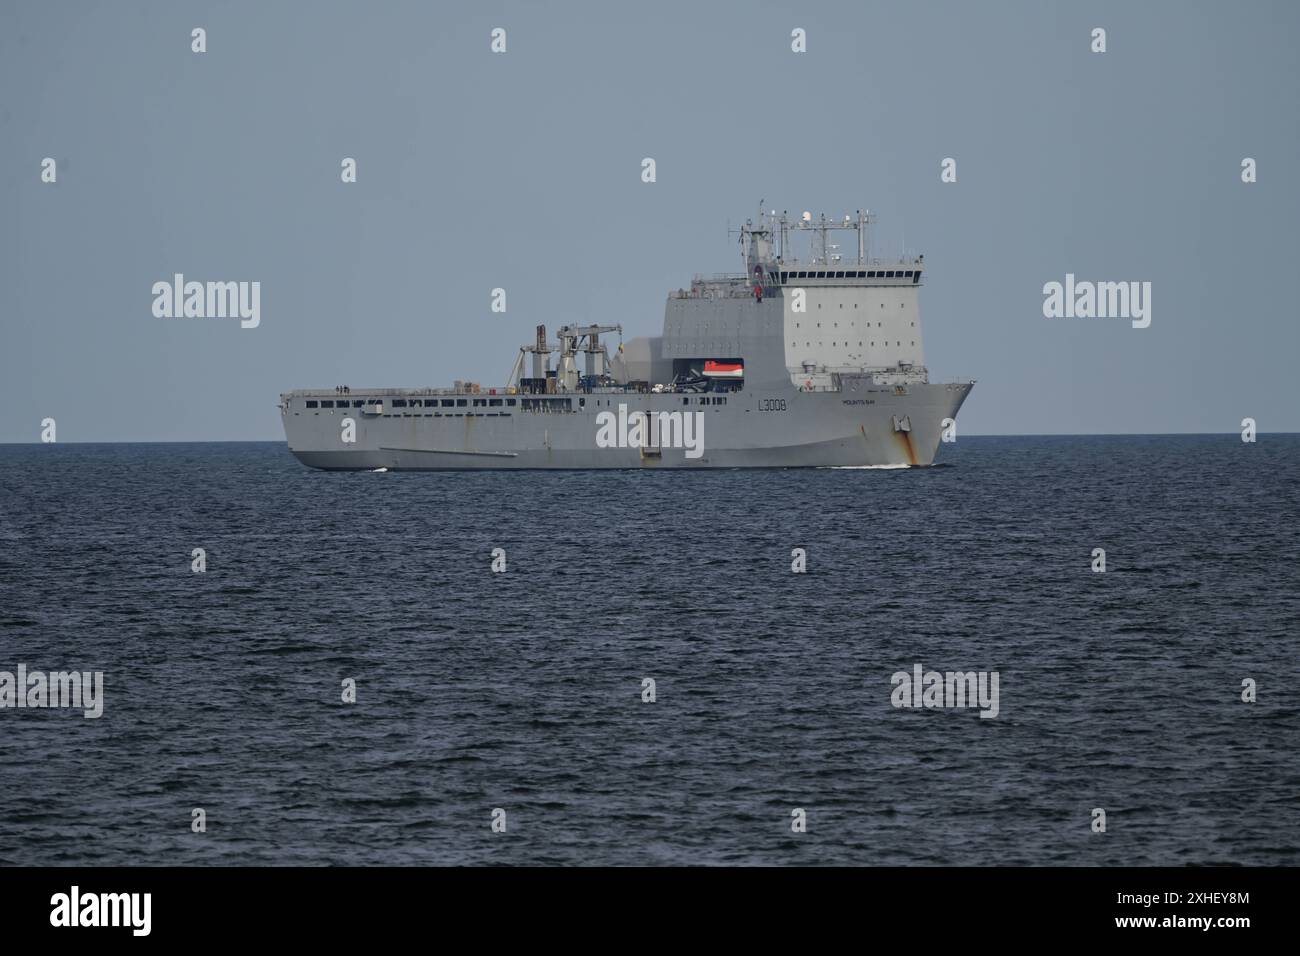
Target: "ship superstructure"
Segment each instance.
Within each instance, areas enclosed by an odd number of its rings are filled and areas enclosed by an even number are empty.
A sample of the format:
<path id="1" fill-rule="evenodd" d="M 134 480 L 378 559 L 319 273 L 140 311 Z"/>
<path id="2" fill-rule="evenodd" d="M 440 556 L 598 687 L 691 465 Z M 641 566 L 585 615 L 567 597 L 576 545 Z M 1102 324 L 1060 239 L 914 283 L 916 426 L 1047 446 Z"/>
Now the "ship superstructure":
<path id="1" fill-rule="evenodd" d="M 974 382 L 931 384 L 924 362 L 918 299 L 925 257 L 871 258 L 868 211 L 837 219 L 761 211 L 738 230 L 745 272 L 696 278 L 667 297 L 662 335 L 622 341 L 622 324 L 565 325 L 550 342 L 544 325 L 520 350 L 506 383 L 495 387 L 457 381 L 451 388 L 346 388 L 293 390 L 282 395 L 280 408 L 290 449 L 305 464 L 324 469 L 380 469 L 775 467 L 927 465 L 932 462 L 947 422 L 953 421 Z M 846 254 L 836 240 L 847 233 L 853 243 Z M 611 355 L 608 338 L 616 333 L 621 342 Z"/>

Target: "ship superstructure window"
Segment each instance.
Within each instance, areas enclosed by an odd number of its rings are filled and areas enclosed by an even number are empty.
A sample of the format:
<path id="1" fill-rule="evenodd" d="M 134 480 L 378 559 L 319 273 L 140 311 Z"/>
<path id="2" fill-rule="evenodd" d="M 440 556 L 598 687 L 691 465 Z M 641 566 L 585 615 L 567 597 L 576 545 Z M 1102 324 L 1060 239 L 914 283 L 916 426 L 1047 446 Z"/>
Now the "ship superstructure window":
<path id="1" fill-rule="evenodd" d="M 454 407 L 454 400 L 450 399 L 441 399 L 441 407 Z"/>
<path id="2" fill-rule="evenodd" d="M 473 399 L 473 407 L 486 407 L 486 400 L 482 399 Z"/>
<path id="3" fill-rule="evenodd" d="M 392 407 L 397 408 L 402 408 L 407 407 L 408 403 L 406 400 L 396 399 L 391 402 Z"/>
<path id="4" fill-rule="evenodd" d="M 456 399 L 456 407 L 467 407 L 467 399 Z"/>
<path id="5" fill-rule="evenodd" d="M 307 408 L 318 408 L 318 402 L 313 400 L 309 400 L 304 403 Z"/>
<path id="6" fill-rule="evenodd" d="M 320 404 L 322 408 L 334 408 L 334 400 L 321 400 Z"/>
<path id="7" fill-rule="evenodd" d="M 490 399 L 488 402 L 489 406 L 502 406 L 503 402 L 501 399 Z"/>
<path id="8" fill-rule="evenodd" d="M 516 399 L 507 399 L 506 402 L 507 406 L 512 407 L 516 405 Z"/>

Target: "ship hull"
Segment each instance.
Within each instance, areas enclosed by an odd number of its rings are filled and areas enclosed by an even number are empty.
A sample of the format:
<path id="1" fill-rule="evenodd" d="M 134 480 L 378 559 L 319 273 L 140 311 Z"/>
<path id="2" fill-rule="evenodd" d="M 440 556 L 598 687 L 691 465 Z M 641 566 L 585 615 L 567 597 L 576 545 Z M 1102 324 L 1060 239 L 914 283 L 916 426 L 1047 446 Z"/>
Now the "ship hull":
<path id="1" fill-rule="evenodd" d="M 942 440 L 945 418 L 954 420 L 972 384 L 912 384 L 900 389 L 856 383 L 836 391 L 804 392 L 794 389 L 747 389 L 722 396 L 666 394 L 595 393 L 571 397 L 572 412 L 557 414 L 494 406 L 491 411 L 454 413 L 410 412 L 365 415 L 351 409 L 313 410 L 291 403 L 282 410 L 290 450 L 305 465 L 324 470 L 394 470 L 645 469 L 924 466 L 932 464 Z M 698 416 L 699 429 L 682 448 L 661 440 L 660 447 L 601 445 L 601 413 L 616 414 L 622 404 L 626 415 L 676 413 Z M 352 441 L 344 441 L 344 418 L 352 422 Z"/>

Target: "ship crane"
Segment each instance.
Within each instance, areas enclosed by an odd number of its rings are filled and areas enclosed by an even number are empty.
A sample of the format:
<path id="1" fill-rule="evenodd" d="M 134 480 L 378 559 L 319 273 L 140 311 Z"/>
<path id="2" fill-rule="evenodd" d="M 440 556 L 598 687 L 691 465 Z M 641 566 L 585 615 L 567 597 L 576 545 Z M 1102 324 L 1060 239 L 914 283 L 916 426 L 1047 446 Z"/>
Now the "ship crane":
<path id="1" fill-rule="evenodd" d="M 507 380 L 507 387 L 517 387 L 522 391 L 545 391 L 549 368 L 549 353 L 555 350 L 555 346 L 548 344 L 545 325 L 537 325 L 536 330 L 536 338 L 534 343 L 521 346 L 512 370 Z M 532 378 L 523 378 L 525 356 L 532 354 Z"/>
<path id="2" fill-rule="evenodd" d="M 538 392 L 552 390 L 547 381 L 554 375 L 555 380 L 554 391 L 577 391 L 581 383 L 576 361 L 578 352 L 585 353 L 585 378 L 589 381 L 597 381 L 610 373 L 610 360 L 607 348 L 600 340 L 600 335 L 607 332 L 618 332 L 621 340 L 622 325 L 563 326 L 557 332 L 560 342 L 556 344 L 548 343 L 544 324 L 536 328 L 536 341 L 521 347 L 507 384 L 528 391 Z M 532 354 L 532 378 L 523 378 L 525 357 Z M 560 352 L 559 365 L 553 373 L 550 367 L 550 352 Z"/>
<path id="3" fill-rule="evenodd" d="M 615 331 L 622 335 L 622 325 L 591 325 L 583 326 L 567 325 L 560 328 L 557 333 L 560 339 L 560 366 L 557 373 L 559 391 L 577 391 L 581 383 L 576 360 L 578 351 L 585 353 L 584 374 L 588 382 L 599 382 L 609 373 L 610 361 L 607 349 L 599 340 L 602 333 Z"/>

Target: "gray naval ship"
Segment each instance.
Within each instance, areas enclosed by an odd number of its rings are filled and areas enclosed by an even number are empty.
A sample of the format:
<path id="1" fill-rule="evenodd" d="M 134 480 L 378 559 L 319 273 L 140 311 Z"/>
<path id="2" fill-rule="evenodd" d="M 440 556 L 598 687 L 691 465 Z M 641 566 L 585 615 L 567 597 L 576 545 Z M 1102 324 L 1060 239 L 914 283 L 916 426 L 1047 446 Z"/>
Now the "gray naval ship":
<path id="1" fill-rule="evenodd" d="M 563 326 L 552 343 L 541 325 L 534 341 L 521 347 L 508 381 L 497 387 L 457 381 L 453 388 L 333 388 L 292 390 L 281 395 L 280 409 L 290 451 L 308 466 L 330 470 L 569 469 L 924 466 L 932 463 L 945 429 L 950 428 L 974 381 L 932 384 L 924 363 L 918 297 L 925 257 L 870 258 L 868 244 L 869 212 L 837 220 L 760 211 L 738 231 L 745 272 L 699 277 L 667 298 L 662 335 L 622 341 L 622 325 Z M 856 233 L 856 256 L 840 251 L 844 233 Z M 603 335 L 621 338 L 612 358 Z"/>

